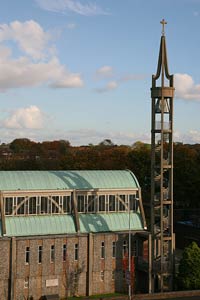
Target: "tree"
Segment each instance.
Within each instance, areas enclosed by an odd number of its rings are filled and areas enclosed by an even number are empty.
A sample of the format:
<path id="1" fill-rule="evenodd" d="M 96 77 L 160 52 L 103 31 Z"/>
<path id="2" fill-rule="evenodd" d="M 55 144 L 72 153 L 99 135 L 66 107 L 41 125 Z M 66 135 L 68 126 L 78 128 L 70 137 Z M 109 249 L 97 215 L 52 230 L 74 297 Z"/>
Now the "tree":
<path id="1" fill-rule="evenodd" d="M 200 289 L 200 249 L 196 243 L 192 242 L 189 246 L 184 249 L 182 258 L 180 262 L 179 268 L 178 281 L 178 287 L 183 290 L 187 290 Z"/>
<path id="2" fill-rule="evenodd" d="M 114 143 L 109 139 L 104 139 L 103 141 L 99 143 L 99 146 L 114 146 Z"/>
<path id="3" fill-rule="evenodd" d="M 85 266 L 83 261 L 81 264 L 81 265 L 74 266 L 74 267 L 70 272 L 69 267 L 69 262 L 67 259 L 66 264 L 65 273 L 63 279 L 64 277 L 63 283 L 66 293 L 67 298 L 69 295 L 72 296 L 78 296 L 79 281 L 80 279 L 81 274 L 84 272 Z"/>
<path id="4" fill-rule="evenodd" d="M 20 138 L 22 139 L 17 139 L 13 140 L 10 144 L 10 149 L 15 153 L 20 153 L 26 151 L 30 151 L 36 143 L 26 138 Z"/>

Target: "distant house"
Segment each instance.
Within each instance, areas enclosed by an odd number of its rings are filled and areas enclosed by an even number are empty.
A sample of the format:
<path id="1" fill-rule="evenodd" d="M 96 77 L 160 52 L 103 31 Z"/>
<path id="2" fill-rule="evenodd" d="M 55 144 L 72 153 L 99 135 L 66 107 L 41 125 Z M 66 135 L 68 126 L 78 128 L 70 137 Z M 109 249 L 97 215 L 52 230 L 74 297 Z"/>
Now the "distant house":
<path id="1" fill-rule="evenodd" d="M 38 300 L 41 296 L 57 294 L 61 297 L 69 295 L 87 295 L 127 291 L 129 282 L 133 289 L 139 288 L 148 290 L 148 243 L 149 235 L 146 228 L 140 189 L 138 182 L 133 173 L 128 171 L 0 171 L 1 236 L 0 241 L 0 299 L 7 299 L 8 294 L 12 300 L 30 297 Z M 131 275 L 128 271 L 128 261 L 129 239 L 131 243 Z"/>

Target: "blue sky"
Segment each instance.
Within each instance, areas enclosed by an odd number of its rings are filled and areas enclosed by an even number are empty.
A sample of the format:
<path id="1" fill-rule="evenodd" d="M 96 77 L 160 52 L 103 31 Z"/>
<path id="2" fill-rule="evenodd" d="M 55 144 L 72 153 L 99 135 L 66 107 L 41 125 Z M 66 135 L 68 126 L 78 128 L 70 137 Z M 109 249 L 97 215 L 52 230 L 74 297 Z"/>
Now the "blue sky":
<path id="1" fill-rule="evenodd" d="M 150 97 L 151 77 L 156 71 L 161 32 L 160 19 L 165 18 L 168 23 L 165 30 L 166 34 L 169 66 L 170 73 L 175 74 L 175 86 L 176 90 L 175 107 L 175 140 L 186 143 L 200 143 L 200 124 L 199 120 L 200 104 L 200 0 L 64 0 L 8 0 L 1 3 L 0 38 L 0 128 L 1 142 L 8 142 L 16 138 L 21 138 L 25 137 L 36 141 L 66 139 L 70 141 L 72 145 L 86 145 L 90 143 L 96 144 L 107 138 L 118 144 L 132 144 L 138 140 L 150 143 L 151 109 L 151 101 Z"/>

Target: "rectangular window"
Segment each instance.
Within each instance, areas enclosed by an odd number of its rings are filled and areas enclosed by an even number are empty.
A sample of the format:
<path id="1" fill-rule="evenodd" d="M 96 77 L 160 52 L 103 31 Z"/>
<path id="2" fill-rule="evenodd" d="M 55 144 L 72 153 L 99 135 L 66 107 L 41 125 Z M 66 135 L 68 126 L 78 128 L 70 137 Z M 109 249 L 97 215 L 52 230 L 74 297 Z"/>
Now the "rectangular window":
<path id="1" fill-rule="evenodd" d="M 93 212 L 91 213 L 95 212 L 95 195 L 88 195 L 88 202 L 87 211 L 89 212 Z"/>
<path id="2" fill-rule="evenodd" d="M 119 195 L 119 211 L 127 211 L 128 210 L 126 204 L 126 200 L 127 196 L 125 195 Z"/>
<path id="3" fill-rule="evenodd" d="M 29 201 L 29 214 L 36 214 L 36 197 L 30 197 L 28 201 Z"/>
<path id="4" fill-rule="evenodd" d="M 49 202 L 47 197 L 42 196 L 41 199 L 41 214 L 46 214 L 50 211 L 51 213 L 51 209 L 49 209 L 49 204 L 48 206 L 49 203 L 47 202 Z"/>
<path id="5" fill-rule="evenodd" d="M 136 202 L 136 197 L 135 196 L 137 195 L 132 194 L 134 195 L 129 195 L 129 199 L 130 211 L 137 211 Z"/>
<path id="6" fill-rule="evenodd" d="M 52 205 L 52 214 L 57 213 L 59 213 L 59 196 L 52 196 L 51 207 Z"/>
<path id="7" fill-rule="evenodd" d="M 126 240 L 124 241 L 123 242 L 123 256 L 124 258 L 127 254 L 128 256 L 128 244 Z"/>
<path id="8" fill-rule="evenodd" d="M 105 244 L 103 241 L 101 244 L 101 259 L 104 259 L 105 257 Z"/>
<path id="9" fill-rule="evenodd" d="M 25 213 L 25 205 L 24 200 L 25 202 L 25 197 L 17 197 L 17 206 L 18 208 L 16 214 L 19 215 L 24 215 Z"/>
<path id="10" fill-rule="evenodd" d="M 29 264 L 30 260 L 30 247 L 26 247 L 25 254 L 25 263 L 28 264 Z"/>
<path id="11" fill-rule="evenodd" d="M 71 196 L 63 196 L 63 209 L 64 213 L 71 213 Z"/>
<path id="12" fill-rule="evenodd" d="M 5 198 L 4 199 L 5 211 L 5 215 L 10 215 L 12 214 L 13 206 L 13 198 L 11 197 L 7 197 Z"/>
<path id="13" fill-rule="evenodd" d="M 38 246 L 38 263 L 41 264 L 42 262 L 42 252 L 43 248 L 40 244 L 40 246 Z"/>
<path id="14" fill-rule="evenodd" d="M 101 281 L 104 281 L 104 271 L 101 271 L 100 274 Z"/>
<path id="15" fill-rule="evenodd" d="M 66 261 L 67 255 L 67 245 L 65 244 L 63 244 L 63 261 Z"/>
<path id="16" fill-rule="evenodd" d="M 103 211 L 104 212 L 106 210 L 105 199 L 106 198 L 105 195 L 100 195 L 98 201 L 99 199 L 98 203 L 99 201 L 99 211 Z"/>
<path id="17" fill-rule="evenodd" d="M 77 261 L 78 259 L 78 252 L 79 248 L 78 250 L 78 244 L 75 244 L 74 249 L 74 260 Z"/>
<path id="18" fill-rule="evenodd" d="M 116 241 L 112 242 L 112 257 L 115 258 L 116 256 L 116 242 L 114 242 Z"/>
<path id="19" fill-rule="evenodd" d="M 52 264 L 55 260 L 55 246 L 53 245 L 51 245 L 50 256 L 50 260 Z"/>
<path id="20" fill-rule="evenodd" d="M 24 286 L 25 290 L 27 288 L 29 288 L 29 278 L 27 276 L 24 281 Z"/>
<path id="21" fill-rule="evenodd" d="M 116 209 L 115 195 L 109 195 L 109 211 L 115 211 Z"/>
<path id="22" fill-rule="evenodd" d="M 115 280 L 115 270 L 113 270 L 112 273 L 112 280 Z"/>
<path id="23" fill-rule="evenodd" d="M 85 196 L 83 195 L 78 195 L 77 200 L 77 204 L 78 212 L 80 212 L 84 213 L 85 211 Z"/>

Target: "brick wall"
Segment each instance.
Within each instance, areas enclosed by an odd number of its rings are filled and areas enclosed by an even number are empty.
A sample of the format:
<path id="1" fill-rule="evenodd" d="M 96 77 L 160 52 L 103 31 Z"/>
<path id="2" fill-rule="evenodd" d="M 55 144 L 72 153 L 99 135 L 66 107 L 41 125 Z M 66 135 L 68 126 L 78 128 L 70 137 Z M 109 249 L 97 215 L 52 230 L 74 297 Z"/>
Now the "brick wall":
<path id="1" fill-rule="evenodd" d="M 88 257 L 89 240 L 88 235 L 46 237 L 16 238 L 16 262 L 15 277 L 13 286 L 15 291 L 15 300 L 24 297 L 32 296 L 34 300 L 39 299 L 42 295 L 49 294 L 58 294 L 62 297 L 76 295 L 86 295 L 89 289 L 91 294 L 100 294 L 127 291 L 127 286 L 123 274 L 123 259 L 122 252 L 124 239 L 128 241 L 128 234 L 103 233 L 91 234 L 90 256 Z M 0 300 L 7 299 L 10 262 L 10 239 L 5 240 L 1 238 L 0 243 L 0 252 L 1 250 L 0 263 L 1 268 L 0 277 Z M 55 260 L 51 263 L 50 254 L 51 245 L 55 245 Z M 30 248 L 30 259 L 27 265 L 25 261 L 25 255 L 26 247 Z M 79 256 L 77 261 L 75 260 L 74 251 L 75 244 L 79 244 Z M 42 263 L 38 263 L 38 247 L 42 245 Z M 63 262 L 63 244 L 67 244 L 67 259 Z M 104 242 L 105 252 L 105 257 L 101 259 L 101 243 Z M 114 240 L 116 243 L 116 257 L 113 259 L 113 250 L 112 248 Z M 100 272 L 104 272 L 104 277 L 103 279 Z M 113 279 L 113 271 L 115 271 L 115 276 Z M 90 269 L 90 281 L 88 279 Z M 50 286 L 46 286 L 48 281 Z"/>

